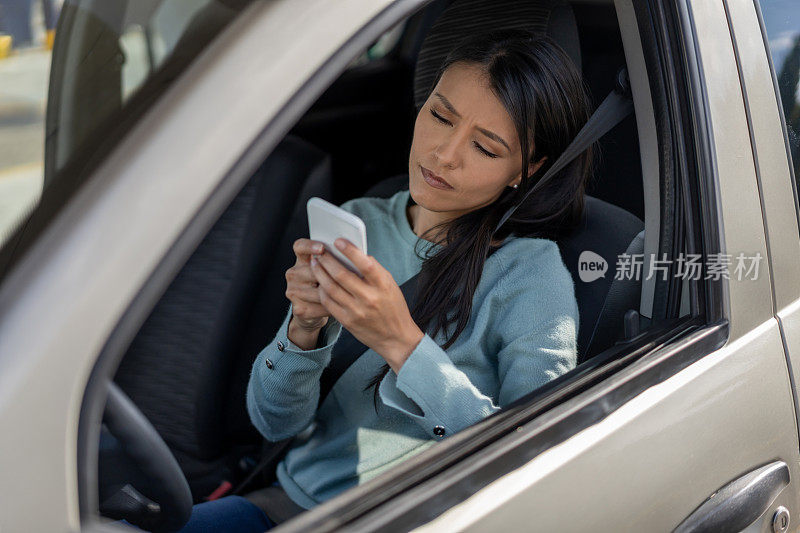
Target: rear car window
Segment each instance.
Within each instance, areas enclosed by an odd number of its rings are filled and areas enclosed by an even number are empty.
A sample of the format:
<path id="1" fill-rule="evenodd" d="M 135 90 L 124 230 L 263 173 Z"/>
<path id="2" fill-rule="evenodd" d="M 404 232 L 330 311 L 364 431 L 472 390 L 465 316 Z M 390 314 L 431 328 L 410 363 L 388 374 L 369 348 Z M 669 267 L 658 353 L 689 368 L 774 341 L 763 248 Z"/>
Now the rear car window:
<path id="1" fill-rule="evenodd" d="M 121 137 L 213 39 L 249 4 L 249 0 L 108 0 L 102 2 L 75 0 L 35 2 L 30 12 L 10 20 L 6 2 L 0 0 L 0 107 L 0 246 L 4 250 L 1 263 L 10 263 L 8 242 L 14 234 L 20 239 L 30 217 L 47 201 L 48 212 L 55 212 Z M 61 182 L 65 186 L 52 188 L 54 182 Z"/>
<path id="2" fill-rule="evenodd" d="M 796 0 L 759 0 L 765 28 L 767 33 L 767 42 L 777 80 L 779 97 L 785 122 L 787 139 L 795 180 L 800 176 L 800 10 Z"/>

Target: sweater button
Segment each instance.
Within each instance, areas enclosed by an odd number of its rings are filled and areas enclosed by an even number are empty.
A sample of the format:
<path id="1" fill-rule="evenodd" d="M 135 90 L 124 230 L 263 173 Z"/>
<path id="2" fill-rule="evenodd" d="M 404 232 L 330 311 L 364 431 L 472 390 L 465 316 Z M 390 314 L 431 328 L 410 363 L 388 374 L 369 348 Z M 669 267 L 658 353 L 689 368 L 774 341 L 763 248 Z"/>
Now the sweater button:
<path id="1" fill-rule="evenodd" d="M 282 341 L 278 341 L 277 343 L 277 347 L 279 351 L 283 352 L 285 349 L 285 345 Z"/>
<path id="2" fill-rule="evenodd" d="M 265 359 L 265 364 L 268 369 L 272 370 L 274 367 L 273 363 L 269 359 Z"/>
<path id="3" fill-rule="evenodd" d="M 437 425 L 433 429 L 434 434 L 438 437 L 443 437 L 445 434 L 445 428 L 441 426 Z"/>

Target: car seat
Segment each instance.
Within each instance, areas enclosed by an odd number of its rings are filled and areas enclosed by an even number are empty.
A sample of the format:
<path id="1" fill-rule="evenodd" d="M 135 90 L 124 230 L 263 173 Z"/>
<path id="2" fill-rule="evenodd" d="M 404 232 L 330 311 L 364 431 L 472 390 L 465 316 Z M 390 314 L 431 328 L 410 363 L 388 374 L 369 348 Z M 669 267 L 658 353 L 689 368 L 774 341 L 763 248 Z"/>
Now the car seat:
<path id="1" fill-rule="evenodd" d="M 184 470 L 196 500 L 211 493 L 223 479 L 231 479 L 240 455 L 234 451 L 235 445 L 260 440 L 246 416 L 242 378 L 235 379 L 252 363 L 252 358 L 270 339 L 283 317 L 276 317 L 271 309 L 284 301 L 283 273 L 295 262 L 291 242 L 308 234 L 304 205 L 311 196 L 331 199 L 330 157 L 305 141 L 288 135 L 274 150 L 230 204 L 170 285 L 137 334 L 124 357 L 114 379 L 153 424 L 169 446 Z M 230 405 L 233 397 L 240 405 Z"/>
<path id="2" fill-rule="evenodd" d="M 421 108 L 428 96 L 437 71 L 447 53 L 460 40 L 468 35 L 489 29 L 526 29 L 552 38 L 570 55 L 579 71 L 582 63 L 579 37 L 575 18 L 571 7 L 562 0 L 456 0 L 447 3 L 447 7 L 440 14 L 425 37 L 416 60 L 414 78 L 414 99 L 417 110 Z"/>

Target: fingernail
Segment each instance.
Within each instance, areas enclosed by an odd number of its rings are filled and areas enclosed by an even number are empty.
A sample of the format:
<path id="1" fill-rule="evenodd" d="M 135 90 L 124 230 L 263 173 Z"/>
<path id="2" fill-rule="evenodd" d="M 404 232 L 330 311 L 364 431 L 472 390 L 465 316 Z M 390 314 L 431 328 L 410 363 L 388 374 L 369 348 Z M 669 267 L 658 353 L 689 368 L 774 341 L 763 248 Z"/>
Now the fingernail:
<path id="1" fill-rule="evenodd" d="M 319 253 L 323 251 L 323 246 L 319 244 L 313 246 L 313 251 Z"/>
<path id="2" fill-rule="evenodd" d="M 345 249 L 346 245 L 346 244 L 343 239 L 338 239 L 335 241 L 335 245 L 338 249 L 343 250 Z"/>

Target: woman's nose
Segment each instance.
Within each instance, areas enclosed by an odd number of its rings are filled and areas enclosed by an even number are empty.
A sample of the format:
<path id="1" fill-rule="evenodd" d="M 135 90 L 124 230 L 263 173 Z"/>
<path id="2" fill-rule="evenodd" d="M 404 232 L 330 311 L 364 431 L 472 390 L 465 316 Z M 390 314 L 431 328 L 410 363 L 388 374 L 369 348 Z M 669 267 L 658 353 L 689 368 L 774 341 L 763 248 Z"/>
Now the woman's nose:
<path id="1" fill-rule="evenodd" d="M 450 135 L 443 140 L 436 149 L 435 154 L 441 165 L 450 168 L 455 168 L 458 164 L 460 160 L 461 143 L 457 135 Z"/>

